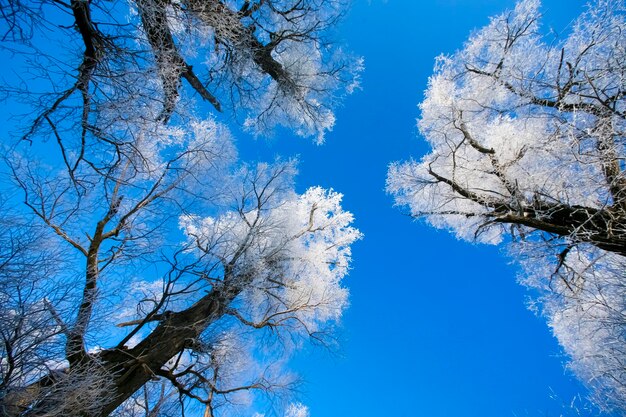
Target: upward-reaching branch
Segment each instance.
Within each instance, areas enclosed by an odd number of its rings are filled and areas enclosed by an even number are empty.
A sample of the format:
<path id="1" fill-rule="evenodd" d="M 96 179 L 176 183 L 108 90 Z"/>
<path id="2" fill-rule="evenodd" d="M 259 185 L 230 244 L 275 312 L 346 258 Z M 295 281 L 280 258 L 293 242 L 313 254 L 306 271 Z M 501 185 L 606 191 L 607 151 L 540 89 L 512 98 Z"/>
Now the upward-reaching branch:
<path id="1" fill-rule="evenodd" d="M 556 335 L 571 358 L 570 365 L 594 391 L 599 405 L 606 410 L 626 408 L 626 357 L 622 348 L 626 342 L 623 331 L 626 294 L 623 271 L 626 263 L 626 149 L 624 75 L 626 71 L 626 25 L 623 2 L 597 2 L 573 24 L 567 39 L 546 41 L 540 34 L 538 1 L 521 0 L 514 10 L 492 19 L 490 24 L 472 36 L 464 49 L 440 62 L 421 107 L 420 129 L 433 148 L 421 161 L 392 164 L 388 176 L 388 190 L 395 195 L 397 204 L 409 207 L 413 216 L 425 217 L 435 226 L 453 230 L 460 238 L 495 243 L 506 240 L 526 271 L 525 283 L 542 293 L 539 301 Z"/>
<path id="2" fill-rule="evenodd" d="M 361 235 L 350 226 L 353 217 L 341 209 L 341 195 L 315 187 L 298 196 L 293 187 L 294 162 L 236 164 L 236 152 L 229 132 L 183 91 L 189 86 L 219 112 L 227 101 L 234 106 L 228 120 L 246 119 L 246 127 L 258 132 L 283 124 L 300 135 L 321 137 L 334 123 L 333 109 L 341 88 L 352 89 L 360 67 L 326 41 L 327 29 L 341 14 L 342 0 L 264 0 L 247 2 L 136 0 L 130 3 L 89 0 L 43 0 L 35 3 L 7 0 L 15 8 L 0 14 L 13 22 L 41 22 L 27 38 L 10 29 L 20 45 L 10 50 L 26 55 L 15 70 L 27 82 L 11 87 L 12 96 L 33 103 L 34 122 L 25 128 L 27 141 L 15 140 L 5 158 L 11 168 L 13 184 L 0 180 L 0 194 L 23 195 L 25 206 L 16 212 L 21 224 L 39 223 L 45 235 L 39 244 L 60 251 L 57 257 L 38 247 L 29 247 L 29 267 L 12 270 L 18 254 L 4 244 L 4 228 L 0 226 L 0 301 L 0 313 L 11 318 L 1 322 L 0 356 L 7 357 L 8 369 L 0 365 L 0 412 L 15 417 L 80 415 L 104 416 L 135 405 L 147 413 L 166 412 L 178 415 L 200 404 L 215 415 L 242 390 L 267 392 L 287 386 L 273 361 L 285 354 L 264 349 L 268 335 L 264 324 L 244 330 L 244 321 L 274 325 L 271 337 L 321 338 L 346 307 L 347 291 L 340 282 L 348 269 L 350 246 Z M 36 12 L 37 19 L 16 18 L 15 11 Z M 30 295 L 14 297 L 13 288 Z M 29 83 L 28 74 L 36 74 L 36 82 Z"/>

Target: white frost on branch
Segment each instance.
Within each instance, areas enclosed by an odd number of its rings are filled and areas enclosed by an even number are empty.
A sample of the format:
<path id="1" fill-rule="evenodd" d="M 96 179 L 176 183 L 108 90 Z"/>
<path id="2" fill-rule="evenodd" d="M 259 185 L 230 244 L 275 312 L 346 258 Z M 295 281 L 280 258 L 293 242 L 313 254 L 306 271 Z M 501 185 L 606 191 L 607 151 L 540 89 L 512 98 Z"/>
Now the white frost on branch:
<path id="1" fill-rule="evenodd" d="M 310 188 L 300 196 L 292 190 L 293 163 L 272 165 L 261 164 L 255 169 L 246 168 L 236 173 L 239 196 L 239 207 L 215 217 L 184 216 L 180 221 L 185 232 L 200 250 L 221 261 L 225 270 L 238 277 L 251 282 L 241 296 L 245 309 L 241 314 L 245 314 L 248 320 L 256 325 L 301 327 L 310 334 L 315 334 L 325 323 L 338 320 L 347 304 L 347 291 L 340 283 L 348 270 L 351 253 L 350 245 L 361 237 L 360 232 L 351 226 L 354 216 L 340 207 L 342 195 L 319 187 Z"/>
<path id="2" fill-rule="evenodd" d="M 419 128 L 432 150 L 419 161 L 393 162 L 388 171 L 387 190 L 394 195 L 396 204 L 408 208 L 412 216 L 424 218 L 430 225 L 453 232 L 459 239 L 495 244 L 510 241 L 512 254 L 521 262 L 526 275 L 521 282 L 542 292 L 538 303 L 562 346 L 572 359 L 569 366 L 592 390 L 596 405 L 605 410 L 626 408 L 626 350 L 626 328 L 624 271 L 626 248 L 626 83 L 626 9 L 623 0 L 601 0 L 589 6 L 562 41 L 546 41 L 540 30 L 539 0 L 521 0 L 514 9 L 491 19 L 489 24 L 472 35 L 462 50 L 452 55 L 439 57 L 420 108 Z"/>
<path id="3" fill-rule="evenodd" d="M 290 404 L 290 405 L 287 409 L 285 416 L 286 417 L 309 417 L 310 415 L 308 408 L 304 405 L 300 403 L 293 403 L 295 404 Z"/>

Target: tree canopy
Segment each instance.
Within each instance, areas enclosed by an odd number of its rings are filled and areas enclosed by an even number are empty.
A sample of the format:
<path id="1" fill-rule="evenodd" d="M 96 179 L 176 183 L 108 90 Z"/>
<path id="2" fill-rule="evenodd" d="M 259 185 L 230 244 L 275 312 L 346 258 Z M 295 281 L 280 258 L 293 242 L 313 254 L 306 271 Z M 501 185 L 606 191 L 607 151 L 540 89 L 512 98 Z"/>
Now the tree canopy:
<path id="1" fill-rule="evenodd" d="M 349 267 L 351 244 L 360 238 L 351 214 L 341 208 L 341 194 L 315 186 L 297 194 L 294 183 L 298 161 L 281 159 L 268 162 L 239 162 L 231 133 L 224 122 L 235 117 L 258 135 L 280 125 L 320 142 L 334 123 L 333 108 L 339 98 L 354 88 L 361 65 L 326 39 L 330 26 L 340 18 L 346 5 L 335 0 L 243 1 L 34 1 L 7 0 L 2 2 L 2 51 L 13 56 L 20 75 L 2 85 L 2 91 L 30 116 L 4 150 L 3 183 L 9 177 L 0 204 L 10 215 L 1 219 L 0 238 L 0 397 L 3 416 L 123 415 L 226 415 L 262 396 L 293 416 L 306 412 L 302 405 L 274 402 L 295 387 L 298 380 L 283 368 L 288 356 L 305 341 L 332 344 L 332 329 L 347 304 L 347 291 L 341 282 Z M 211 110 L 195 101 L 195 94 L 211 105 Z"/>
<path id="2" fill-rule="evenodd" d="M 440 56 L 422 104 L 419 128 L 432 150 L 421 160 L 391 164 L 386 185 L 398 205 L 408 207 L 412 216 L 426 219 L 434 227 L 450 230 L 460 239 L 496 244 L 505 241 L 526 272 L 520 281 L 540 292 L 538 302 L 554 333 L 571 358 L 570 367 L 594 390 L 597 403 L 607 409 L 626 409 L 625 328 L 626 272 L 626 26 L 623 1 L 599 1 L 580 16 L 565 39 L 552 40 L 541 35 L 538 0 L 523 0 L 511 11 L 492 18 L 490 24 L 471 36 L 463 49 L 450 56 Z"/>

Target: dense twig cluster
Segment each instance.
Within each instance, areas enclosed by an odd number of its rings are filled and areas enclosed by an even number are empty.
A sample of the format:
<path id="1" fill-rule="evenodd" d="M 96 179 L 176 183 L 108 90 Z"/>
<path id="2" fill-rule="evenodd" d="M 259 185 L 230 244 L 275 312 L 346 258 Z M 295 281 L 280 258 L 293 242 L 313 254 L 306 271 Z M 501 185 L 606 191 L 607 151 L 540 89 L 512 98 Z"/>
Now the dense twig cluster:
<path id="1" fill-rule="evenodd" d="M 313 187 L 300 196 L 293 191 L 294 161 L 249 166 L 238 164 L 230 133 L 209 114 L 198 120 L 195 104 L 185 91 L 184 81 L 218 112 L 230 106 L 248 117 L 247 125 L 257 130 L 277 124 L 288 125 L 304 136 L 321 135 L 332 126 L 332 109 L 337 89 L 351 82 L 348 60 L 322 39 L 342 12 L 343 4 L 331 0 L 189 1 L 139 0 L 130 3 L 87 0 L 25 2 L 8 0 L 2 2 L 4 52 L 14 53 L 24 72 L 21 82 L 1 86 L 10 97 L 34 105 L 36 115 L 4 155 L 12 185 L 6 188 L 8 216 L 0 230 L 0 301 L 2 307 L 0 381 L 1 413 L 11 416 L 118 415 L 178 415 L 187 412 L 214 416 L 222 409 L 250 403 L 256 392 L 269 396 L 290 389 L 295 382 L 270 363 L 295 347 L 290 338 L 327 342 L 326 335 L 345 307 L 347 294 L 340 282 L 348 267 L 351 245 L 360 235 L 350 224 L 353 217 L 340 209 L 341 195 Z M 29 72 L 45 75 L 43 79 L 29 78 Z"/>
<path id="2" fill-rule="evenodd" d="M 546 44 L 539 31 L 538 0 L 520 1 L 515 10 L 492 19 L 489 25 L 471 37 L 464 49 L 449 57 L 441 57 L 422 106 L 421 130 L 433 149 L 422 161 L 391 165 L 387 185 L 399 205 L 409 205 L 412 215 L 425 218 L 436 227 L 451 229 L 463 239 L 497 243 L 505 239 L 511 243 L 511 252 L 527 266 L 523 283 L 542 290 L 544 312 L 563 346 L 572 358 L 571 367 L 595 390 L 600 407 L 626 409 L 626 357 L 622 348 L 626 341 L 624 268 L 626 252 L 626 63 L 624 7 L 623 1 L 600 1 L 579 18 L 564 41 Z"/>

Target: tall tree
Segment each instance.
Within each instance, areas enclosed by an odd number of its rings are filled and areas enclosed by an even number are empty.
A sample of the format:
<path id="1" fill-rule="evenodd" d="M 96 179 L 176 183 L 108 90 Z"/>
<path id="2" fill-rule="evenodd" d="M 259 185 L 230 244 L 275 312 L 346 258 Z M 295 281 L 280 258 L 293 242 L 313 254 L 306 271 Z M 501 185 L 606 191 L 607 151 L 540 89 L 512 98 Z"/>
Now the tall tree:
<path id="1" fill-rule="evenodd" d="M 573 23 L 564 39 L 545 39 L 539 29 L 539 0 L 522 0 L 514 10 L 492 18 L 489 25 L 472 35 L 461 51 L 439 58 L 421 107 L 420 131 L 433 149 L 422 160 L 391 164 L 386 185 L 398 205 L 408 207 L 413 216 L 425 219 L 434 227 L 450 230 L 460 239 L 496 244 L 504 241 L 526 270 L 522 283 L 540 291 L 538 302 L 555 335 L 571 358 L 569 366 L 592 390 L 596 403 L 604 409 L 626 410 L 626 139 L 626 39 L 625 6 L 622 0 L 602 0 L 595 3 Z"/>
<path id="2" fill-rule="evenodd" d="M 6 142 L 1 205 L 6 215 L 0 221 L 0 410 L 6 416 L 180 415 L 186 413 L 223 416 L 238 405 L 250 405 L 259 393 L 269 394 L 291 388 L 296 381 L 281 368 L 285 357 L 304 340 L 325 343 L 332 341 L 332 327 L 346 306 L 347 291 L 340 282 L 348 269 L 351 244 L 360 237 L 350 214 L 341 209 L 341 195 L 315 186 L 299 194 L 294 190 L 295 160 L 240 164 L 229 130 L 218 118 L 232 115 L 257 134 L 281 125 L 321 141 L 334 122 L 332 109 L 338 97 L 354 88 L 360 65 L 326 40 L 327 31 L 343 12 L 345 4 L 334 0 L 186 1 L 138 0 L 133 2 L 4 0 L 2 4 L 2 53 L 13 58 L 14 72 L 1 88 L 16 112 L 33 112 L 18 136 Z M 305 414 L 303 406 L 291 405 L 287 412 Z M 193 101 L 196 94 L 210 105 L 211 110 Z"/>
<path id="3" fill-rule="evenodd" d="M 17 71 L 19 81 L 3 89 L 11 96 L 20 95 L 38 105 L 42 109 L 26 134 L 26 138 L 43 127 L 58 123 L 72 109 L 81 115 L 83 128 L 102 135 L 107 126 L 104 121 L 129 114 L 168 121 L 176 110 L 185 85 L 220 112 L 226 107 L 238 112 L 250 129 L 258 133 L 266 132 L 278 124 L 293 129 L 302 136 L 316 135 L 319 142 L 334 123 L 333 107 L 343 91 L 351 92 L 357 84 L 362 64 L 326 38 L 346 8 L 344 0 L 275 0 L 203 1 L 139 0 L 131 2 L 113 2 L 73 0 L 68 2 L 48 0 L 2 0 L 0 35 L 5 49 L 14 55 L 13 60 L 28 65 Z M 128 112 L 139 105 L 151 107 L 150 112 Z"/>

